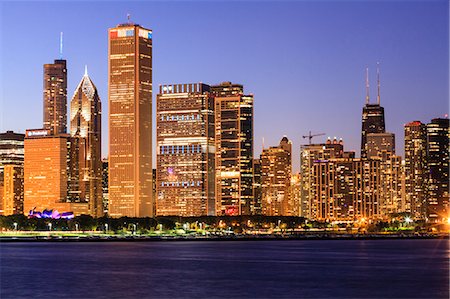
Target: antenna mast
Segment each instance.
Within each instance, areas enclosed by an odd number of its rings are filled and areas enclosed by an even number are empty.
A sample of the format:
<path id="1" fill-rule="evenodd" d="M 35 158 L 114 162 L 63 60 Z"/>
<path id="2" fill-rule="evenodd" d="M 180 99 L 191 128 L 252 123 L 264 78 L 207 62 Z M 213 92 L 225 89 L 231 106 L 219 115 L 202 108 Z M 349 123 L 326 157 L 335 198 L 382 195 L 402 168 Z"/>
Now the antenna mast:
<path id="1" fill-rule="evenodd" d="M 378 61 L 377 63 L 377 102 L 379 106 L 380 104 L 380 72 L 379 67 L 380 63 Z"/>
<path id="2" fill-rule="evenodd" d="M 369 104 L 369 75 L 368 70 L 370 69 L 366 68 L 366 104 Z"/>
<path id="3" fill-rule="evenodd" d="M 60 59 L 62 59 L 63 55 L 63 32 L 60 32 L 60 50 L 59 48 L 60 52 Z"/>

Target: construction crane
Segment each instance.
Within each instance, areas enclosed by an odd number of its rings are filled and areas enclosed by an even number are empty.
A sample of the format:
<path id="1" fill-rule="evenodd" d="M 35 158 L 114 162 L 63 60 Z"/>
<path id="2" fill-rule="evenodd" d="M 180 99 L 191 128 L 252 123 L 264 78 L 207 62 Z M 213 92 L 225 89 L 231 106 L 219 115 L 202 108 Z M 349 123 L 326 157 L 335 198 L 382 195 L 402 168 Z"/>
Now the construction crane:
<path id="1" fill-rule="evenodd" d="M 304 138 L 308 138 L 309 140 L 309 145 L 311 145 L 311 141 L 313 137 L 321 136 L 327 134 L 325 133 L 312 134 L 311 130 L 310 132 L 309 130 L 309 135 L 303 136 L 301 137 Z"/>

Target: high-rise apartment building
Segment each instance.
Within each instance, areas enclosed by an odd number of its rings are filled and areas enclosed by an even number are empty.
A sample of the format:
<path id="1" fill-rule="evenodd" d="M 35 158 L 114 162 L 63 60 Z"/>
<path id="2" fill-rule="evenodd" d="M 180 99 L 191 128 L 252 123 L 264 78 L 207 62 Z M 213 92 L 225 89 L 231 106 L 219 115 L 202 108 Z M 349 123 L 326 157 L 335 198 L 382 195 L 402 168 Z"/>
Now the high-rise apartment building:
<path id="1" fill-rule="evenodd" d="M 283 137 L 280 142 L 279 146 L 271 147 L 264 149 L 261 155 L 261 168 L 262 202 L 262 214 L 268 216 L 294 216 L 293 205 L 290 194 L 290 187 L 292 171 L 292 143 L 287 137 Z"/>
<path id="2" fill-rule="evenodd" d="M 292 216 L 301 216 L 300 212 L 301 202 L 301 174 L 299 173 L 294 173 L 296 174 L 292 174 L 291 178 L 290 189 L 290 198 L 292 205 L 292 210 L 291 212 Z"/>
<path id="3" fill-rule="evenodd" d="M 109 174 L 108 165 L 108 158 L 104 158 L 106 159 L 102 159 L 102 190 L 103 214 L 107 215 L 108 213 L 108 204 L 109 200 L 108 185 L 108 172 Z"/>
<path id="4" fill-rule="evenodd" d="M 404 148 L 405 150 L 405 198 L 406 204 L 413 217 L 416 219 L 425 219 L 426 213 L 426 206 L 427 184 L 428 177 L 427 160 L 427 126 L 419 121 L 414 121 L 404 125 L 404 130 L 405 136 L 404 140 L 405 144 Z"/>
<path id="5" fill-rule="evenodd" d="M 432 120 L 427 126 L 427 161 L 429 174 L 428 181 L 428 209 L 427 214 L 430 221 L 442 221 L 450 218 L 449 195 L 449 141 L 450 135 L 448 118 L 437 118 Z"/>
<path id="6" fill-rule="evenodd" d="M 89 212 L 92 216 L 97 217 L 103 216 L 102 193 L 101 135 L 101 102 L 96 87 L 88 75 L 86 67 L 84 76 L 77 87 L 71 101 L 70 114 L 70 132 L 75 148 L 75 156 L 72 162 L 74 171 L 71 174 L 72 178 L 72 182 L 76 182 L 77 188 L 72 191 L 76 192 L 76 196 L 87 201 L 89 205 Z"/>
<path id="7" fill-rule="evenodd" d="M 72 212 L 76 215 L 83 214 L 88 214 L 88 203 L 78 198 L 71 197 L 71 189 L 68 187 L 71 182 L 72 165 L 73 147 L 71 139 L 68 134 L 63 134 L 53 135 L 51 130 L 39 129 L 37 130 L 26 130 L 25 147 L 24 180 L 24 213 L 28 214 L 30 210 L 36 209 L 37 211 L 50 210 L 56 210 L 59 212 Z"/>
<path id="8" fill-rule="evenodd" d="M 255 214 L 255 206 L 253 192 L 253 95 L 246 95 L 244 94 L 242 85 L 233 84 L 229 82 L 225 82 L 219 85 L 210 87 L 215 97 L 215 143 L 216 153 L 215 160 L 216 182 L 216 215 L 244 215 Z"/>
<path id="9" fill-rule="evenodd" d="M 353 160 L 355 171 L 355 190 L 354 213 L 355 219 L 377 220 L 382 218 L 380 207 L 382 193 L 381 192 L 381 177 L 380 173 L 381 169 L 379 160 L 365 159 L 355 159 Z"/>
<path id="10" fill-rule="evenodd" d="M 210 86 L 200 83 L 193 84 L 177 84 L 160 86 L 157 98 L 157 164 L 156 173 L 157 177 L 156 186 L 157 197 L 156 202 L 156 214 L 163 216 L 171 215 L 182 216 L 192 216 L 215 215 L 215 176 L 214 111 L 214 98 L 210 92 Z"/>
<path id="11" fill-rule="evenodd" d="M 24 158 L 24 139 L 25 135 L 20 133 L 15 133 L 12 131 L 8 131 L 4 133 L 0 133 L 0 183 L 1 191 L 0 198 L 3 198 L 4 174 L 5 165 L 19 166 L 19 167 L 23 168 Z M 13 178 L 19 180 L 13 184 L 8 186 L 23 185 L 23 176 L 18 175 L 10 176 L 8 178 Z M 19 196 L 14 199 L 17 202 L 23 201 L 23 194 L 21 197 L 19 193 L 14 193 Z M 3 199 L 0 202 L 0 214 L 2 214 L 4 209 L 3 206 Z M 9 190 L 7 194 L 12 194 Z"/>
<path id="12" fill-rule="evenodd" d="M 257 215 L 261 215 L 262 213 L 262 170 L 261 159 L 256 157 L 253 161 L 254 180 L 253 183 L 254 205 L 254 214 Z"/>
<path id="13" fill-rule="evenodd" d="M 66 60 L 59 59 L 61 60 L 55 60 L 53 64 L 44 64 L 44 77 L 43 100 L 43 105 L 44 109 L 43 118 L 44 128 L 51 131 L 52 134 L 63 134 L 67 132 L 67 73 Z"/>
<path id="14" fill-rule="evenodd" d="M 152 216 L 152 63 L 152 31 L 132 23 L 125 23 L 109 30 L 109 49 L 108 53 L 109 69 L 109 203 L 109 215 L 113 217 L 119 217 L 123 216 L 138 217 Z"/>

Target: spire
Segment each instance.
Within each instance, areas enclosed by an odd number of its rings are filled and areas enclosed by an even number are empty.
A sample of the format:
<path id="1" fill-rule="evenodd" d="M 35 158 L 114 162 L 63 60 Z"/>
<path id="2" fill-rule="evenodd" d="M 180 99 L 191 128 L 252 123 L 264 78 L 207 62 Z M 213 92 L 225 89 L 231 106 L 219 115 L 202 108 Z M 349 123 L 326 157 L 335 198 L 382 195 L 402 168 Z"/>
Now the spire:
<path id="1" fill-rule="evenodd" d="M 86 64 L 85 67 L 85 71 L 84 76 L 87 77 L 88 77 L 88 69 Z"/>
<path id="2" fill-rule="evenodd" d="M 62 59 L 63 55 L 63 32 L 60 32 L 60 50 L 59 48 L 60 59 Z"/>
<path id="3" fill-rule="evenodd" d="M 369 69 L 367 67 L 366 69 L 366 104 L 369 104 L 369 98 L 370 100 L 369 93 L 369 71 L 368 73 Z"/>
<path id="4" fill-rule="evenodd" d="M 380 63 L 378 61 L 377 63 L 377 102 L 379 106 L 380 104 L 380 72 L 379 67 Z"/>

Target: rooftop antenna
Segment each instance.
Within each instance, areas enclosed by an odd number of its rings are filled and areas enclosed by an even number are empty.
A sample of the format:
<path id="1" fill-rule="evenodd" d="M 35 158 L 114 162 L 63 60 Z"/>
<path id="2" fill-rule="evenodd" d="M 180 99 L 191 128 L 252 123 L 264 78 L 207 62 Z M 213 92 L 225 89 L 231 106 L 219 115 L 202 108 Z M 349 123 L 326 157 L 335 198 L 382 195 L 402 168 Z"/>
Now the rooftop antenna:
<path id="1" fill-rule="evenodd" d="M 377 102 L 379 106 L 380 104 L 380 72 L 379 67 L 380 63 L 378 61 L 377 63 Z"/>
<path id="2" fill-rule="evenodd" d="M 366 68 L 366 104 L 369 104 L 369 75 L 368 70 L 370 69 Z"/>
<path id="3" fill-rule="evenodd" d="M 60 50 L 59 48 L 60 55 L 60 59 L 62 59 L 63 55 L 63 32 L 60 32 Z"/>
<path id="4" fill-rule="evenodd" d="M 265 141 L 263 136 L 262 138 L 262 148 L 264 151 L 265 145 L 265 143 L 264 145 Z"/>
<path id="5" fill-rule="evenodd" d="M 88 74 L 88 69 L 86 64 L 85 66 L 85 71 L 84 76 L 86 76 L 87 78 Z"/>
<path id="6" fill-rule="evenodd" d="M 131 17 L 130 13 L 127 13 L 127 18 L 129 24 L 130 22 L 130 17 Z"/>

